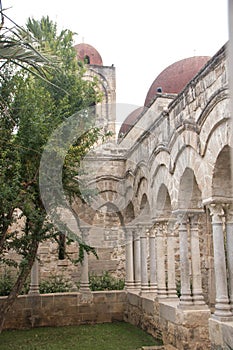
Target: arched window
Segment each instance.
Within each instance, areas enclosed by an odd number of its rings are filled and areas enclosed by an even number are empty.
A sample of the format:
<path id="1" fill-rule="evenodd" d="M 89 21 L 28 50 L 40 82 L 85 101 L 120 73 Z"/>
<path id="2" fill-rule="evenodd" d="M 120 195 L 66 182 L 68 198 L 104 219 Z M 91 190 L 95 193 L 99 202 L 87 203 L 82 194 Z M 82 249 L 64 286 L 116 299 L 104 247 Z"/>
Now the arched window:
<path id="1" fill-rule="evenodd" d="M 90 57 L 87 55 L 85 55 L 84 60 L 85 65 L 86 64 L 90 64 Z"/>

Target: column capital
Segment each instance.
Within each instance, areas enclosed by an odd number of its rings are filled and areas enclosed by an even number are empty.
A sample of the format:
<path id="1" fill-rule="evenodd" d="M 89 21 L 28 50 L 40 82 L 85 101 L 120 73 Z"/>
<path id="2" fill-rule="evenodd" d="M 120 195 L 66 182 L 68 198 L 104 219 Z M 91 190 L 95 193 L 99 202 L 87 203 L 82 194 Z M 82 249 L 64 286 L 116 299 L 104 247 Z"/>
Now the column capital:
<path id="1" fill-rule="evenodd" d="M 163 237 L 164 235 L 164 222 L 162 221 L 158 221 L 158 223 L 157 221 L 155 225 L 156 229 L 156 236 L 159 237 Z"/>
<path id="2" fill-rule="evenodd" d="M 152 224 L 149 222 L 143 222 L 145 223 L 141 222 L 143 223 L 139 223 L 138 222 L 137 227 L 140 231 L 140 237 L 148 237 L 149 235 L 150 226 L 151 228 Z"/>
<path id="3" fill-rule="evenodd" d="M 128 226 L 126 228 L 125 226 L 126 239 L 127 241 L 131 241 L 133 236 L 134 228 L 131 226 L 132 227 Z"/>
<path id="4" fill-rule="evenodd" d="M 233 223 L 233 203 L 227 203 L 229 204 L 224 204 L 223 207 L 225 212 L 226 218 L 228 223 Z"/>
<path id="5" fill-rule="evenodd" d="M 149 231 L 149 237 L 152 238 L 156 236 L 156 231 L 154 227 Z"/>
<path id="6" fill-rule="evenodd" d="M 188 214 L 188 218 L 190 223 L 192 227 L 192 228 L 196 228 L 198 227 L 200 215 L 203 214 L 204 211 L 202 209 L 201 211 L 197 211 L 189 212 Z"/>
<path id="7" fill-rule="evenodd" d="M 216 223 L 222 224 L 223 222 L 223 218 L 225 214 L 224 211 L 224 207 L 222 203 L 212 203 L 208 205 L 209 211 L 210 211 L 210 215 L 212 219 L 212 223 L 218 224 Z"/>
<path id="8" fill-rule="evenodd" d="M 139 240 L 140 238 L 140 228 L 139 227 L 135 227 L 133 234 L 134 238 L 134 240 Z"/>
<path id="9" fill-rule="evenodd" d="M 186 224 L 188 219 L 188 210 L 182 209 L 178 209 L 174 211 L 171 213 L 175 216 L 178 223 L 179 224 Z"/>
<path id="10" fill-rule="evenodd" d="M 177 222 L 176 218 L 172 217 L 171 219 L 170 217 L 167 223 L 167 234 L 170 236 L 174 236 L 174 232 L 177 228 Z"/>

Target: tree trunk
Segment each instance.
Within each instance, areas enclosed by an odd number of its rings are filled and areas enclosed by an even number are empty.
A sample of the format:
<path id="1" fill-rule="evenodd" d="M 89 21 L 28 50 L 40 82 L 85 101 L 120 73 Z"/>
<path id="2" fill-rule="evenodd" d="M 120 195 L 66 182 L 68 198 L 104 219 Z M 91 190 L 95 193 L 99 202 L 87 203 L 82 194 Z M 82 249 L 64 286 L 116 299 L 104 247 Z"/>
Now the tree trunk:
<path id="1" fill-rule="evenodd" d="M 0 333 L 2 332 L 7 314 L 10 310 L 21 291 L 24 285 L 31 270 L 36 257 L 39 243 L 38 241 L 34 240 L 31 245 L 30 249 L 28 253 L 28 263 L 24 266 L 22 268 L 13 288 L 8 296 L 3 303 L 2 307 L 0 309 Z"/>

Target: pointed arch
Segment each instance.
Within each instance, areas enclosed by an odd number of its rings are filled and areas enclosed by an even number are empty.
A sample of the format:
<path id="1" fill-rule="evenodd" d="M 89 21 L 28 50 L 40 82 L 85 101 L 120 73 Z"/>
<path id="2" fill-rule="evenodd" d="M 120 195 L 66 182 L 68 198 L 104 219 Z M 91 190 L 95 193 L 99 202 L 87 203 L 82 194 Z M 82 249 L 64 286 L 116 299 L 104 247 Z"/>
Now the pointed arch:
<path id="1" fill-rule="evenodd" d="M 194 172 L 191 168 L 187 167 L 181 177 L 180 182 L 178 201 L 178 208 L 181 209 L 196 209 L 201 208 L 202 199 L 201 192 L 198 186 Z"/>
<path id="2" fill-rule="evenodd" d="M 229 198 L 231 199 L 233 195 L 232 186 L 232 182 L 231 161 L 231 149 L 227 144 L 219 153 L 219 154 L 216 160 L 215 166 L 213 170 L 212 185 L 212 197 L 215 198 Z"/>

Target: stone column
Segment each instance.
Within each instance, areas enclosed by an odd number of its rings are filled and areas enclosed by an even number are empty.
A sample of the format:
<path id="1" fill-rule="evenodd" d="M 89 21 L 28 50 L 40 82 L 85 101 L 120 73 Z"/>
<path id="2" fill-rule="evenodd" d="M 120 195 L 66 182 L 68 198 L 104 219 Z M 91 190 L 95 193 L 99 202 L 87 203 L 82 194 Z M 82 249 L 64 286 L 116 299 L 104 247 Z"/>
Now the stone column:
<path id="1" fill-rule="evenodd" d="M 193 305 L 191 294 L 190 284 L 189 267 L 189 257 L 188 240 L 187 221 L 187 217 L 186 213 L 182 212 L 181 213 L 177 215 L 179 226 L 179 236 L 180 258 L 180 262 L 181 284 L 181 294 L 179 306 L 183 308 Z"/>
<path id="2" fill-rule="evenodd" d="M 228 204 L 230 205 L 226 205 L 225 209 L 226 215 L 226 243 L 227 257 L 227 261 L 229 284 L 229 293 L 232 312 L 233 310 L 233 204 Z"/>
<path id="3" fill-rule="evenodd" d="M 163 228 L 164 230 L 164 223 L 159 221 L 156 225 L 156 232 L 157 230 L 156 238 L 156 242 L 157 262 L 157 280 L 158 290 L 157 292 L 158 298 L 167 298 L 166 282 L 165 263 L 165 242 Z"/>
<path id="4" fill-rule="evenodd" d="M 40 294 L 39 289 L 39 263 L 37 258 L 36 258 L 32 267 L 31 272 L 31 279 L 29 292 L 28 294 L 32 295 L 36 295 Z"/>
<path id="5" fill-rule="evenodd" d="M 141 256 L 140 237 L 140 230 L 139 228 L 135 228 L 134 231 L 134 283 L 134 287 L 136 290 L 140 290 L 141 288 Z"/>
<path id="6" fill-rule="evenodd" d="M 215 203 L 209 205 L 209 208 L 212 221 L 213 242 L 214 252 L 214 262 L 215 276 L 216 296 L 216 300 L 214 317 L 222 320 L 226 320 L 232 316 L 231 309 L 229 302 L 227 284 L 226 266 L 226 262 L 224 244 L 223 222 L 224 212 L 222 204 L 213 204 Z"/>
<path id="7" fill-rule="evenodd" d="M 148 277 L 147 258 L 147 229 L 141 225 L 140 224 L 141 230 L 140 240 L 141 254 L 141 293 L 146 292 L 148 292 L 149 288 L 148 287 Z"/>
<path id="8" fill-rule="evenodd" d="M 167 264 L 168 274 L 167 272 L 168 280 L 168 297 L 174 299 L 178 299 L 176 287 L 175 264 L 175 244 L 176 240 L 174 232 L 175 228 L 175 221 L 171 219 L 168 221 L 167 232 Z"/>
<path id="9" fill-rule="evenodd" d="M 156 253 L 156 249 L 155 230 L 153 226 L 150 230 L 149 235 L 149 246 L 150 264 L 150 292 L 157 293 L 157 268 Z"/>
<path id="10" fill-rule="evenodd" d="M 201 269 L 200 252 L 199 238 L 198 225 L 199 214 L 197 213 L 189 213 L 190 227 L 191 250 L 192 274 L 192 289 L 193 299 L 194 305 L 205 305 L 203 294 L 202 283 Z"/>
<path id="11" fill-rule="evenodd" d="M 132 289 L 134 286 L 134 278 L 133 259 L 133 231 L 132 233 L 133 227 L 128 226 L 126 229 L 126 289 Z"/>
<path id="12" fill-rule="evenodd" d="M 90 292 L 89 283 L 89 274 L 88 259 L 88 255 L 86 251 L 84 251 L 84 256 L 83 260 L 81 264 L 81 277 L 80 288 L 80 292 L 84 293 L 86 292 Z M 81 230 L 82 234 L 82 238 L 85 243 L 88 244 L 88 241 L 89 227 L 82 227 Z"/>

